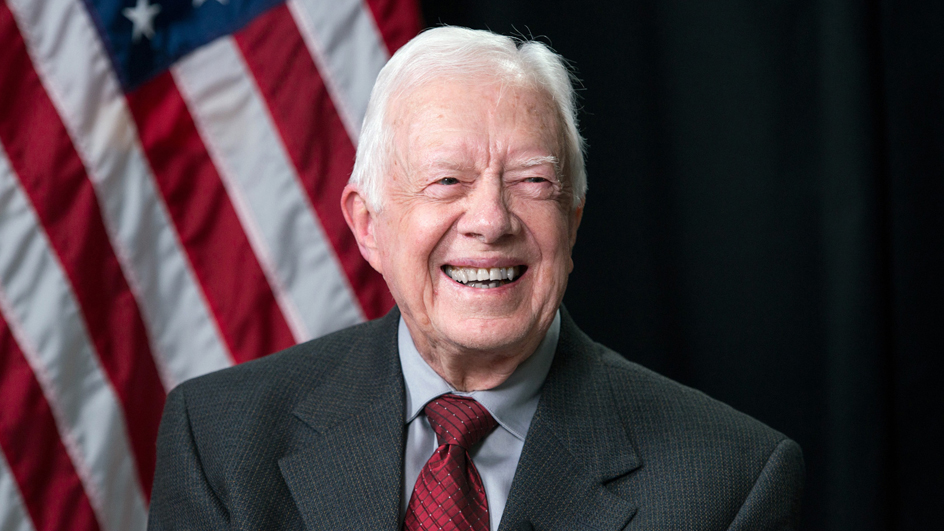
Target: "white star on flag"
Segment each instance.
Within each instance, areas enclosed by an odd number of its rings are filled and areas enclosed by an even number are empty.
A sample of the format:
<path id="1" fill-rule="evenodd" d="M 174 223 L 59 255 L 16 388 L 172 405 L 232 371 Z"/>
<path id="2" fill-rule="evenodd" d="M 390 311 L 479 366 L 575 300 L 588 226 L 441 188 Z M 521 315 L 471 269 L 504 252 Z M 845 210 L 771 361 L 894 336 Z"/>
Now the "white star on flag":
<path id="1" fill-rule="evenodd" d="M 201 7 L 207 0 L 193 0 L 192 3 L 193 7 L 198 8 L 196 7 Z M 217 0 L 220 4 L 224 5 L 228 3 L 228 0 Z"/>
<path id="2" fill-rule="evenodd" d="M 126 8 L 121 12 L 133 23 L 132 36 L 132 42 L 138 42 L 143 35 L 150 40 L 154 35 L 153 19 L 161 10 L 161 6 L 156 4 L 152 5 L 148 3 L 148 0 L 137 0 L 137 5 L 133 8 Z"/>

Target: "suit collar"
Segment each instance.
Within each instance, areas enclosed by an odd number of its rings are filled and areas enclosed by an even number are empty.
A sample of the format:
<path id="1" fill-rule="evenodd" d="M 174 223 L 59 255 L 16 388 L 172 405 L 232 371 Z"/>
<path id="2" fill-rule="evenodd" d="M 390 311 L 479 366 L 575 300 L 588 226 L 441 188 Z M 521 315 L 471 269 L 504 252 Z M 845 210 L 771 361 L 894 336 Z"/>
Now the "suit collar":
<path id="1" fill-rule="evenodd" d="M 398 529 L 404 440 L 404 387 L 397 354 L 398 309 L 394 308 L 385 318 L 369 324 L 347 350 L 338 354 L 336 363 L 293 411 L 299 423 L 288 452 L 279 461 L 281 472 L 308 529 Z M 572 529 L 621 530 L 637 511 L 633 504 L 604 485 L 641 467 L 641 461 L 616 412 L 620 409 L 614 401 L 606 371 L 595 352 L 600 348 L 577 328 L 563 307 L 559 344 L 524 446 L 499 531 Z"/>
<path id="2" fill-rule="evenodd" d="M 528 529 L 528 523 L 541 530 L 566 529 L 611 530 L 622 529 L 635 513 L 636 507 L 628 500 L 609 490 L 605 484 L 640 468 L 641 461 L 632 442 L 616 412 L 620 410 L 613 397 L 605 367 L 596 353 L 600 348 L 578 329 L 563 307 L 561 333 L 558 348 L 525 443 L 502 520 L 501 531 Z"/>
<path id="3" fill-rule="evenodd" d="M 403 384 L 397 354 L 397 327 L 399 312 L 395 308 L 378 322 L 368 323 L 346 352 L 339 353 L 336 365 L 298 405 L 293 412 L 299 424 L 290 449 L 279 462 L 282 474 L 308 529 L 398 529 L 399 523 L 400 489 L 404 441 Z"/>

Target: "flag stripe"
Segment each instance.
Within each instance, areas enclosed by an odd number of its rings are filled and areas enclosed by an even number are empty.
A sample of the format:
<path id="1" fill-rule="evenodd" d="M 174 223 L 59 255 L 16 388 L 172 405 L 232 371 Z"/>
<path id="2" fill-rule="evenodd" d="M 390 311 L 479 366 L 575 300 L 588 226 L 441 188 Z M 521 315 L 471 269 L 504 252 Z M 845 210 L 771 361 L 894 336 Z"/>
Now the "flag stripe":
<path id="1" fill-rule="evenodd" d="M 139 1 L 138 14 L 160 4 L 158 18 L 131 20 L 128 9 L 136 0 L 0 0 L 0 387 L 0 530 L 95 529 L 106 531 L 145 530 L 156 433 L 166 392 L 182 381 L 384 313 L 394 303 L 382 278 L 363 261 L 337 204 L 351 169 L 360 126 L 374 79 L 419 13 L 413 0 L 211 0 L 172 5 L 164 0 Z M 174 56 L 172 65 L 126 94 L 117 72 L 139 72 Z M 193 51 L 182 57 L 175 51 L 188 41 Z"/>
<path id="2" fill-rule="evenodd" d="M 20 493 L 19 488 L 2 451 L 0 451 L 0 530 L 7 531 L 35 531 Z M 1 346 L 0 348 L 0 355 L 4 354 Z"/>
<path id="3" fill-rule="evenodd" d="M 367 318 L 375 318 L 386 312 L 394 303 L 382 278 L 361 257 L 354 238 L 344 221 L 339 200 L 353 165 L 354 147 L 344 128 L 312 58 L 307 52 L 299 32 L 287 7 L 280 5 L 263 14 L 234 36 L 268 105 L 273 118 L 306 192 L 355 292 Z M 280 35 L 280 43 L 268 38 L 272 34 Z"/>
<path id="4" fill-rule="evenodd" d="M 177 84 L 187 103 L 191 113 L 256 253 L 268 276 L 279 301 L 299 341 L 326 334 L 363 320 L 360 308 L 309 202 L 251 75 L 240 52 L 231 38 L 221 38 L 186 57 L 172 69 Z"/>
<path id="5" fill-rule="evenodd" d="M 320 0 L 288 0 L 287 4 L 297 25 L 310 54 L 333 101 L 336 111 L 345 127 L 352 142 L 356 144 L 374 79 L 389 57 L 374 20 L 362 0 L 335 0 L 331 2 Z"/>
<path id="6" fill-rule="evenodd" d="M 54 250 L 61 260 L 74 291 L 99 358 L 126 412 L 125 419 L 143 491 L 149 498 L 155 459 L 154 443 L 165 396 L 150 349 L 144 323 L 112 249 L 100 215 L 98 202 L 81 162 L 55 109 L 49 100 L 34 70 L 9 10 L 5 4 L 0 7 L 0 48 L 6 51 L 0 58 L 0 68 L 5 74 L 0 80 L 0 90 L 6 97 L 0 100 L 0 141 L 5 145 L 11 168 L 18 175 Z M 121 330 L 123 334 L 113 334 L 112 330 Z"/>
<path id="7" fill-rule="evenodd" d="M 366 0 L 389 52 L 391 55 L 419 32 L 421 28 L 421 17 L 416 5 L 412 3 L 399 0 Z"/>
<path id="8" fill-rule="evenodd" d="M 231 365 L 232 358 L 212 317 L 155 185 L 137 139 L 133 121 L 106 53 L 82 0 L 58 0 L 46 2 L 27 0 L 7 0 L 22 32 L 39 74 L 73 139 L 75 147 L 86 166 L 100 201 L 105 222 L 126 277 L 140 305 L 152 339 L 152 353 L 156 355 L 165 389 L 169 390 L 183 380 Z"/>
<path id="9" fill-rule="evenodd" d="M 280 310 L 263 272 L 243 231 L 231 202 L 170 73 L 165 71 L 128 95 L 129 106 L 138 126 L 139 136 L 183 245 L 232 353 L 238 362 L 250 360 L 286 348 L 294 343 L 291 331 Z"/>
<path id="10" fill-rule="evenodd" d="M 99 527 L 90 502 L 61 440 L 50 408 L 32 371 L 15 341 L 0 311 L 0 387 L 3 391 L 3 399 L 0 403 L 0 448 L 10 463 L 10 470 L 21 487 L 24 501 L 37 531 L 61 529 L 61 522 L 70 522 L 70 528 L 79 531 L 97 531 Z M 34 478 L 47 478 L 43 483 Z"/>
<path id="11" fill-rule="evenodd" d="M 78 303 L 61 264 L 18 178 L 13 173 L 4 150 L 0 147 L 0 253 L 0 307 L 19 347 L 32 368 L 54 415 L 63 442 L 81 479 L 90 500 L 106 530 L 140 529 L 145 517 L 145 501 L 138 480 L 119 401 L 102 368 L 86 329 Z M 4 402 L 9 389 L 0 386 Z"/>

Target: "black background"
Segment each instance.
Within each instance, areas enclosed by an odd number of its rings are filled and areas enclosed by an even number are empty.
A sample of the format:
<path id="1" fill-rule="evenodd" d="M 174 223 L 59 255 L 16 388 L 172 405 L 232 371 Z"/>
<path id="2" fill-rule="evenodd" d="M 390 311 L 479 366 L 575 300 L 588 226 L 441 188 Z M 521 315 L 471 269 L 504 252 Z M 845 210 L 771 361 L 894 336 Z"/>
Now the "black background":
<path id="1" fill-rule="evenodd" d="M 941 529 L 940 505 L 944 502 L 944 410 L 939 390 L 944 337 L 944 2 L 894 3 L 856 0 L 664 2 L 458 1 L 426 1 L 422 8 L 426 24 L 450 23 L 539 38 L 573 62 L 581 81 L 581 128 L 588 140 L 589 193 L 565 304 L 586 333 L 627 357 L 733 405 L 794 438 L 803 446 L 808 467 L 804 519 L 806 529 Z"/>

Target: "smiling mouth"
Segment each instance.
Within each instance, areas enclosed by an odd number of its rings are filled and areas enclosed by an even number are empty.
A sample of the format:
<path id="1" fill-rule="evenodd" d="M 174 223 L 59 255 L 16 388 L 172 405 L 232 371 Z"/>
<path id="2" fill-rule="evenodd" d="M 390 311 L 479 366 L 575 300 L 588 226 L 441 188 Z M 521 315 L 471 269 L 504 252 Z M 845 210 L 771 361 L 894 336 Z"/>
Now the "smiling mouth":
<path id="1" fill-rule="evenodd" d="M 442 266 L 443 272 L 453 280 L 465 286 L 482 289 L 497 288 L 514 282 L 528 269 L 525 265 L 497 268 L 484 268 L 460 267 L 448 265 Z"/>

